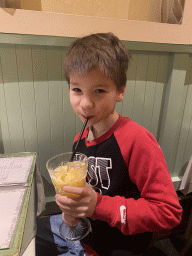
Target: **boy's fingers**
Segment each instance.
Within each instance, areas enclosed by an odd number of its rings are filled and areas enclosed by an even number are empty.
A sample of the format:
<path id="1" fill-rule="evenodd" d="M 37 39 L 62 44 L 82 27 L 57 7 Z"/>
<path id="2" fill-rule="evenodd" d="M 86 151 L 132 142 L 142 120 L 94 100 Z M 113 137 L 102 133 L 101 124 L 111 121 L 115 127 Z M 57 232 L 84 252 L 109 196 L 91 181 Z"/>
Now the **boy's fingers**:
<path id="1" fill-rule="evenodd" d="M 63 188 L 63 191 L 69 193 L 77 194 L 81 196 L 86 195 L 86 191 L 85 187 L 71 187 L 67 186 Z"/>
<path id="2" fill-rule="evenodd" d="M 76 194 L 83 197 L 84 196 L 86 196 L 90 194 L 90 190 L 92 190 L 92 189 L 86 182 L 86 186 L 84 187 L 75 187 L 65 186 L 63 189 L 63 191 L 69 193 Z M 56 194 L 55 198 L 56 196 L 56 200 L 57 199 L 61 201 L 62 201 L 62 199 L 63 197 L 63 200 L 65 200 L 64 198 L 66 198 L 66 196 L 62 196 L 58 194 Z M 78 201 L 79 197 L 73 197 L 74 202 L 75 201 Z"/>

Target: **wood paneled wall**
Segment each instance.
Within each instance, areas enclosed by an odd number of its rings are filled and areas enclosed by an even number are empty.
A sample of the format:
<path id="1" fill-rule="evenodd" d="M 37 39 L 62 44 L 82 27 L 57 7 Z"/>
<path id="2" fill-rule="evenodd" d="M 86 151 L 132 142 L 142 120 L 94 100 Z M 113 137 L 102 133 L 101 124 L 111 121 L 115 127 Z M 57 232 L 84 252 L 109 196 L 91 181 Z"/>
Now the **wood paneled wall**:
<path id="1" fill-rule="evenodd" d="M 59 46 L 44 46 L 5 44 L 0 44 L 0 153 L 33 152 L 38 152 L 37 162 L 44 181 L 46 197 L 54 195 L 54 191 L 47 171 L 45 165 L 47 160 L 52 156 L 65 151 L 71 151 L 74 136 L 81 130 L 82 124 L 70 105 L 68 85 L 64 77 L 63 70 L 63 65 L 67 48 Z M 172 177 L 177 176 L 181 176 L 192 153 L 192 85 L 191 64 L 192 58 L 190 54 L 186 54 L 131 50 L 132 60 L 129 67 L 126 93 L 123 102 L 117 104 L 116 108 L 119 113 L 132 119 L 147 128 L 157 138 L 164 153 Z"/>

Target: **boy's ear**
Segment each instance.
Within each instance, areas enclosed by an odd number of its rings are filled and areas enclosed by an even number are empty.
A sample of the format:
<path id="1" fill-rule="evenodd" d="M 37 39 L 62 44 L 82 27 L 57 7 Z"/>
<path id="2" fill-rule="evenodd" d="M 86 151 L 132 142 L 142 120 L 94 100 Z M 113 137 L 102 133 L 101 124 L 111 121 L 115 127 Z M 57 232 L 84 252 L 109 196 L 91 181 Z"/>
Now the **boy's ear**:
<path id="1" fill-rule="evenodd" d="M 123 99 L 125 92 L 126 86 L 123 86 L 118 92 L 117 98 L 117 102 L 121 102 Z"/>

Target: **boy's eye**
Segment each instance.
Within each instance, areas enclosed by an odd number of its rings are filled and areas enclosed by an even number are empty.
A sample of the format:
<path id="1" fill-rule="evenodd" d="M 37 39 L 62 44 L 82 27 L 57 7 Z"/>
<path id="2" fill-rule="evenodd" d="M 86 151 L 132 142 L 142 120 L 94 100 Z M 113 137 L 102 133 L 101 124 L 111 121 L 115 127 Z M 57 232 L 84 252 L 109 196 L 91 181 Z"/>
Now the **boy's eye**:
<path id="1" fill-rule="evenodd" d="M 102 89 L 98 89 L 94 92 L 99 93 L 104 93 L 106 91 Z"/>
<path id="2" fill-rule="evenodd" d="M 81 92 L 81 89 L 77 88 L 73 88 L 72 91 L 77 92 Z"/>

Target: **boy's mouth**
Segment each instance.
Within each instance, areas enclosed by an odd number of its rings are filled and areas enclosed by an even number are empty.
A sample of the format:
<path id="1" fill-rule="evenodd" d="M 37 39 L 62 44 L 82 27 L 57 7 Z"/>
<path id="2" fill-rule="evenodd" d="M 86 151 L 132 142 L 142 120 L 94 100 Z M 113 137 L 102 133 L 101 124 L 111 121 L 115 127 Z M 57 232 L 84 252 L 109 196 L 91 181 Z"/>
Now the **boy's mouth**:
<path id="1" fill-rule="evenodd" d="M 86 116 L 82 115 L 84 119 L 87 119 L 88 117 L 88 121 L 89 120 L 93 118 L 93 116 Z"/>

